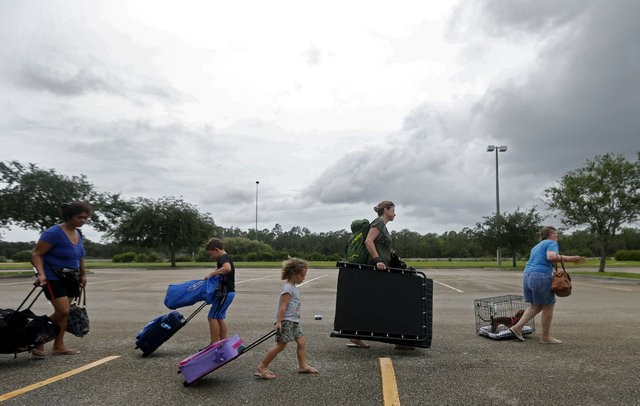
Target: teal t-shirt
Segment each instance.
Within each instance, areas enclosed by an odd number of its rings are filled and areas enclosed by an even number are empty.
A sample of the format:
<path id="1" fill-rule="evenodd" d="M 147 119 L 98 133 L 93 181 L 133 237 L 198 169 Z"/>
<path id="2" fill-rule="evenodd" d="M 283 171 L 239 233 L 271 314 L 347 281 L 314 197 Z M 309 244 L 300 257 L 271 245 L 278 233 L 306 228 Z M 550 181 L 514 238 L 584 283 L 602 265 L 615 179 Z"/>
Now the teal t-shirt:
<path id="1" fill-rule="evenodd" d="M 554 262 L 547 260 L 546 256 L 548 251 L 559 252 L 559 246 L 557 242 L 552 240 L 547 239 L 540 242 L 535 246 L 531 250 L 529 259 L 526 264 L 524 272 L 540 272 L 553 273 L 554 267 Z"/>

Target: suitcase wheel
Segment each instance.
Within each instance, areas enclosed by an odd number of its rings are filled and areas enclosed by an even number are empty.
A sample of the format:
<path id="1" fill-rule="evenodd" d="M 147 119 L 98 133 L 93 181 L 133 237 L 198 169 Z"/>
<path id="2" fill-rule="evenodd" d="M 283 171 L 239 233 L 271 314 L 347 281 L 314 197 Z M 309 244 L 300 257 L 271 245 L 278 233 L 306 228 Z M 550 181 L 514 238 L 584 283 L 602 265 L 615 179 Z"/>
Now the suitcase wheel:
<path id="1" fill-rule="evenodd" d="M 185 387 L 187 387 L 191 385 L 191 384 L 185 381 L 183 383 L 184 388 Z"/>
<path id="2" fill-rule="evenodd" d="M 240 355 L 244 352 L 245 348 L 243 345 L 240 345 L 237 350 L 238 350 L 238 355 Z"/>

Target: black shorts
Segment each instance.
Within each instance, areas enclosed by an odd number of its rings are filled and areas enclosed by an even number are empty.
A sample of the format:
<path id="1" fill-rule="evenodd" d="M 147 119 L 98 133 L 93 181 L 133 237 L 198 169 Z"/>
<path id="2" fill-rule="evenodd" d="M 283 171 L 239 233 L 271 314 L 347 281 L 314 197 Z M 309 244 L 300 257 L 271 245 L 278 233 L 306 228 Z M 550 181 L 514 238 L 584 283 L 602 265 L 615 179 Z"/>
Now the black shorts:
<path id="1" fill-rule="evenodd" d="M 62 280 L 48 280 L 46 285 L 43 288 L 46 297 L 50 301 L 57 298 L 64 297 L 74 298 L 80 296 L 80 286 L 77 280 L 66 281 Z"/>

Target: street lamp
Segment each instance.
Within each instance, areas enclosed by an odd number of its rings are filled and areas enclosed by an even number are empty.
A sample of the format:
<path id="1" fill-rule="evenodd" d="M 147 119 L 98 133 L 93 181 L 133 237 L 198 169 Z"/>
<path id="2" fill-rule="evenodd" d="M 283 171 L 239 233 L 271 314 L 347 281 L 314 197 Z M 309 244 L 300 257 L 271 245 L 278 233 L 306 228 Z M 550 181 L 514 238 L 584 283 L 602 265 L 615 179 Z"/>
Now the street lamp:
<path id="1" fill-rule="evenodd" d="M 485 148 L 487 152 L 491 152 L 495 151 L 496 173 L 496 223 L 498 223 L 499 218 L 500 214 L 499 191 L 499 181 L 498 158 L 498 152 L 507 152 L 507 146 L 505 145 L 500 146 L 494 145 L 489 145 Z M 498 266 L 501 266 L 501 260 L 500 249 L 498 246 L 496 251 L 497 255 L 497 262 Z"/>
<path id="2" fill-rule="evenodd" d="M 256 196 L 255 215 L 255 239 L 257 242 L 258 230 L 258 189 L 259 181 L 256 181 Z"/>

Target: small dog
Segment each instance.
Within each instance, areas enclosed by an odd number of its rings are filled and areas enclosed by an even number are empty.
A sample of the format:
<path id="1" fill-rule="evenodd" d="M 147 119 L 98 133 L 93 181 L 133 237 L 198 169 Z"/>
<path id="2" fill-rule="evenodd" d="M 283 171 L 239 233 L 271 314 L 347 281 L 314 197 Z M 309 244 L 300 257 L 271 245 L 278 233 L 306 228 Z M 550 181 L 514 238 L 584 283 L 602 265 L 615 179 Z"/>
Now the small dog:
<path id="1" fill-rule="evenodd" d="M 514 316 L 510 317 L 493 317 L 492 315 L 490 320 L 486 320 L 479 316 L 483 321 L 491 321 L 491 329 L 492 333 L 496 333 L 499 325 L 503 325 L 507 327 L 507 328 L 511 327 L 517 323 L 524 314 L 524 310 L 519 309 Z"/>

